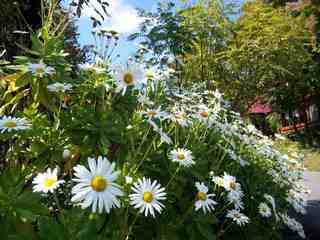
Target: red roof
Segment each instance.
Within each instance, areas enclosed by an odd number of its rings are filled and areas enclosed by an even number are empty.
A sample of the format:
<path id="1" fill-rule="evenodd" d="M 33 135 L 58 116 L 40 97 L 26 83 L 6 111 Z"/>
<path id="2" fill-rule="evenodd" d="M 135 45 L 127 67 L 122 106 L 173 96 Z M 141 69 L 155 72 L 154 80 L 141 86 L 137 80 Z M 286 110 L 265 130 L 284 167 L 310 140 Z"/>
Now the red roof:
<path id="1" fill-rule="evenodd" d="M 261 100 L 257 100 L 249 109 L 248 112 L 251 113 L 255 114 L 258 113 L 268 114 L 268 113 L 272 112 L 272 108 L 267 104 L 265 104 L 261 103 Z"/>

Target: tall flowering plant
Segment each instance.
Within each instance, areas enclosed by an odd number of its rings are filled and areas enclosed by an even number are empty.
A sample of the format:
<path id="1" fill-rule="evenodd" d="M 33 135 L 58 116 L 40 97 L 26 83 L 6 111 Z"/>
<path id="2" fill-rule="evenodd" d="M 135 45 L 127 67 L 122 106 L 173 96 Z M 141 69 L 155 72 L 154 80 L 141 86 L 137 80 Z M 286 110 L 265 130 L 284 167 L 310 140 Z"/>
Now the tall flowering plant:
<path id="1" fill-rule="evenodd" d="M 293 161 L 273 148 L 271 141 L 251 125 L 246 124 L 237 113 L 232 111 L 218 90 L 210 91 L 200 85 L 186 89 L 175 87 L 174 79 L 167 68 L 152 74 L 146 72 L 146 67 L 138 63 L 129 63 L 122 66 L 97 63 L 74 66 L 77 71 L 74 75 L 69 74 L 69 66 L 61 54 L 61 61 L 51 61 L 46 56 L 32 61 L 28 58 L 4 69 L 1 82 L 13 79 L 5 88 L 6 93 L 11 92 L 15 103 L 14 108 L 7 98 L 1 98 L 0 139 L 4 144 L 5 150 L 1 164 L 0 187 L 0 207 L 1 233 L 5 236 L 15 236 L 19 238 L 32 234 L 33 238 L 82 239 L 200 239 L 254 239 L 257 235 L 262 239 L 278 239 L 283 228 L 288 227 L 304 238 L 303 227 L 287 213 L 292 209 L 305 214 L 303 197 L 306 190 L 299 183 L 302 167 L 300 158 Z M 33 92 L 35 88 L 41 96 L 50 96 L 50 104 L 34 96 L 17 97 L 22 92 Z M 20 82 L 26 75 L 29 81 L 12 92 L 12 84 Z"/>

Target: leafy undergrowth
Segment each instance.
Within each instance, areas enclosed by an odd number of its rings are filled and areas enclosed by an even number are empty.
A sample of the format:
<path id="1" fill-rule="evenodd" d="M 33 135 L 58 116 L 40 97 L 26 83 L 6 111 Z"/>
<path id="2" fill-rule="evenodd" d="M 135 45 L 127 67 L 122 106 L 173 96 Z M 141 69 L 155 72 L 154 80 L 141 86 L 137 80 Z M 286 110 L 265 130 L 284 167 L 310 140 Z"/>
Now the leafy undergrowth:
<path id="1" fill-rule="evenodd" d="M 300 143 L 302 142 L 292 140 L 288 138 L 280 140 L 279 138 L 274 145 L 281 150 L 290 154 L 291 153 L 299 153 L 303 155 L 304 155 L 304 164 L 307 170 L 312 171 L 320 171 L 320 149 L 306 144 Z"/>
<path id="2" fill-rule="evenodd" d="M 232 111 L 220 92 L 207 89 L 204 83 L 194 86 L 180 87 L 178 73 L 167 64 L 153 64 L 143 59 L 132 60 L 120 66 L 98 56 L 95 63 L 72 65 L 67 61 L 58 29 L 51 27 L 50 22 L 32 36 L 32 48 L 23 56 L 18 56 L 13 64 L 4 66 L 0 72 L 0 139 L 4 147 L 0 170 L 0 236 L 6 239 L 42 239 L 77 240 L 88 239 L 143 240 L 147 239 L 194 240 L 234 239 L 275 240 L 281 238 L 281 230 L 289 228 L 301 237 L 305 237 L 302 225 L 287 214 L 293 209 L 301 214 L 305 213 L 304 187 L 300 184 L 302 175 L 301 160 L 300 156 L 288 156 L 275 149 L 272 141 L 252 126 L 245 123 L 237 112 Z M 109 42 L 113 34 L 103 29 L 96 34 Z"/>

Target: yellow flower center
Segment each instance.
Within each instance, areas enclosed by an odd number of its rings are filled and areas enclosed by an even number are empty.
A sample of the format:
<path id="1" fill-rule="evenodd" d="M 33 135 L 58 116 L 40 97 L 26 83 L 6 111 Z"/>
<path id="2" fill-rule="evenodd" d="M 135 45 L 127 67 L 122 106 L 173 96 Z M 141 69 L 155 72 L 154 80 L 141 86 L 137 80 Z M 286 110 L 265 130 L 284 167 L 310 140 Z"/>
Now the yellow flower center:
<path id="1" fill-rule="evenodd" d="M 60 85 L 61 86 L 57 86 L 56 88 L 58 92 L 63 92 L 64 90 L 64 86 Z"/>
<path id="2" fill-rule="evenodd" d="M 229 183 L 229 185 L 231 189 L 236 190 L 236 182 L 233 181 Z"/>
<path id="3" fill-rule="evenodd" d="M 151 203 L 153 200 L 153 196 L 151 192 L 144 192 L 143 196 L 143 200 L 148 203 Z"/>
<path id="4" fill-rule="evenodd" d="M 234 216 L 235 218 L 240 219 L 241 217 L 242 216 L 238 213 L 235 213 Z"/>
<path id="5" fill-rule="evenodd" d="M 52 186 L 52 185 L 56 183 L 57 179 L 53 178 L 46 178 L 44 182 L 44 186 L 47 187 L 47 188 Z"/>
<path id="6" fill-rule="evenodd" d="M 4 127 L 9 128 L 13 128 L 17 127 L 17 126 L 16 122 L 12 121 L 8 121 L 4 123 Z"/>
<path id="7" fill-rule="evenodd" d="M 185 155 L 183 153 L 179 153 L 177 156 L 178 160 L 182 160 L 181 161 L 185 159 Z"/>
<path id="8" fill-rule="evenodd" d="M 207 198 L 206 193 L 202 192 L 198 192 L 197 195 L 197 199 L 203 201 L 205 201 Z"/>
<path id="9" fill-rule="evenodd" d="M 220 180 L 219 178 L 217 184 L 220 186 L 224 186 L 224 180 L 220 178 Z"/>
<path id="10" fill-rule="evenodd" d="M 45 72 L 45 69 L 42 67 L 38 67 L 38 69 L 37 67 L 35 71 L 37 72 L 35 73 L 42 74 Z"/>
<path id="11" fill-rule="evenodd" d="M 200 113 L 201 116 L 205 118 L 207 118 L 209 115 L 210 114 L 206 111 L 204 111 Z"/>
<path id="12" fill-rule="evenodd" d="M 101 176 L 96 176 L 92 178 L 91 183 L 91 187 L 97 192 L 103 192 L 106 188 L 108 184 L 106 180 Z"/>
<path id="13" fill-rule="evenodd" d="M 154 77 L 154 73 L 150 71 L 148 71 L 146 72 L 146 76 L 148 79 L 152 79 Z"/>
<path id="14" fill-rule="evenodd" d="M 147 114 L 151 117 L 155 117 L 157 114 L 157 112 L 153 111 L 149 111 Z"/>
<path id="15" fill-rule="evenodd" d="M 179 114 L 179 113 L 175 115 L 176 119 L 183 120 L 185 119 L 185 115 L 183 114 Z"/>
<path id="16" fill-rule="evenodd" d="M 134 80 L 134 79 L 133 75 L 130 73 L 126 73 L 123 78 L 123 81 L 128 85 L 132 84 Z"/>

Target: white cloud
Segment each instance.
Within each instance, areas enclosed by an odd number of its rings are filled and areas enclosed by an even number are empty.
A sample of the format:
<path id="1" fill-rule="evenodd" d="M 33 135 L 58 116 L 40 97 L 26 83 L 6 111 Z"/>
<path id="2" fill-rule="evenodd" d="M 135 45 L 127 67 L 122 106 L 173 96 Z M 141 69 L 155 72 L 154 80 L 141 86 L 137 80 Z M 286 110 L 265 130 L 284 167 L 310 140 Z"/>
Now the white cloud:
<path id="1" fill-rule="evenodd" d="M 106 17 L 102 27 L 112 28 L 112 29 L 117 31 L 122 34 L 129 34 L 134 32 L 138 29 L 139 25 L 143 20 L 143 18 L 139 17 L 137 12 L 135 8 L 124 0 L 108 0 L 109 6 L 107 10 L 111 17 Z M 83 17 L 89 17 L 93 16 L 99 18 L 97 14 L 92 7 L 85 7 L 83 10 Z M 96 0 L 90 0 L 91 4 L 99 10 L 103 12 L 99 4 Z"/>

